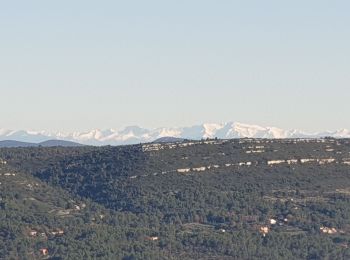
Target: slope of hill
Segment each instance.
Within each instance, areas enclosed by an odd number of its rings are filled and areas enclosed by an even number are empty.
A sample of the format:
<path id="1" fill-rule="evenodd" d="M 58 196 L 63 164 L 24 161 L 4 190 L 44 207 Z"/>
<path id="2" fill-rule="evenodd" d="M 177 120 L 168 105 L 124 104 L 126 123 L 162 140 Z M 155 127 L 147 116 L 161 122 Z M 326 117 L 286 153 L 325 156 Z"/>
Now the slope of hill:
<path id="1" fill-rule="evenodd" d="M 59 187 L 53 187 L 29 174 L 14 169 L 0 161 L 0 211 L 0 259 L 26 259 L 30 260 L 45 259 L 113 259 L 133 259 L 127 257 L 145 242 L 146 235 L 152 235 L 155 231 L 149 216 L 139 216 L 126 212 L 117 212 L 90 201 L 68 193 Z M 159 249 L 141 253 L 144 258 L 149 259 L 165 258 L 164 253 Z M 136 227 L 133 223 L 139 223 Z"/>
<path id="2" fill-rule="evenodd" d="M 109 147 L 62 147 L 6 148 L 0 149 L 0 155 L 3 172 L 0 182 L 8 186 L 0 196 L 8 198 L 5 205 L 15 205 L 26 208 L 21 211 L 5 206 L 5 215 L 21 212 L 18 218 L 2 218 L 0 232 L 11 235 L 2 241 L 0 256 L 13 256 L 20 242 L 19 258 L 28 253 L 44 247 L 49 250 L 50 257 L 58 259 L 86 258 L 119 259 L 203 259 L 207 258 L 228 259 L 349 259 L 350 227 L 350 139 L 248 139 L 185 141 L 176 143 L 152 143 L 140 145 Z M 40 229 L 44 226 L 48 232 L 53 228 L 62 227 L 66 230 L 72 229 L 62 237 L 34 240 L 24 231 L 29 227 Z M 57 215 L 53 220 L 48 213 L 55 209 L 64 210 L 74 209 L 75 205 L 80 206 L 80 211 L 70 211 L 75 213 L 63 223 Z M 29 204 L 19 196 L 51 201 L 46 211 Z M 19 193 L 30 183 L 34 189 L 29 195 Z M 22 175 L 3 175 L 12 172 L 23 174 L 27 180 L 14 179 Z M 48 190 L 35 191 L 35 182 Z M 40 223 L 29 216 L 38 215 L 43 219 Z M 87 209 L 81 210 L 83 202 Z M 18 195 L 10 195 L 16 190 Z M 67 200 L 75 201 L 67 204 Z M 8 241 L 9 237 L 16 238 Z"/>

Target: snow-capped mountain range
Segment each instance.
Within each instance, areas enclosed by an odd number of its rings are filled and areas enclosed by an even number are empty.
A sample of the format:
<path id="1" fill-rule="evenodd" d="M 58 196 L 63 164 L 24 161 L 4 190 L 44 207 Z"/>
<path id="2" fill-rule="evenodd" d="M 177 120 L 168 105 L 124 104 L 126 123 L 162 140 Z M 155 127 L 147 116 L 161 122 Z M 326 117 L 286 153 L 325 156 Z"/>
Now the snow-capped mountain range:
<path id="1" fill-rule="evenodd" d="M 71 141 L 89 145 L 117 145 L 150 142 L 163 137 L 172 137 L 189 139 L 215 138 L 214 137 L 226 139 L 247 137 L 252 138 L 314 138 L 326 136 L 340 138 L 350 138 L 350 130 L 344 129 L 333 131 L 329 131 L 314 133 L 309 133 L 299 130 L 286 130 L 274 127 L 264 127 L 256 125 L 245 124 L 236 122 L 220 123 L 208 123 L 187 127 L 161 128 L 151 129 L 147 129 L 136 126 L 130 126 L 120 130 L 113 129 L 105 130 L 94 130 L 86 132 L 78 132 L 68 133 L 40 131 L 29 131 L 21 130 L 17 131 L 0 129 L 0 140 L 13 140 L 25 142 L 34 142 L 36 143 L 54 139 Z"/>

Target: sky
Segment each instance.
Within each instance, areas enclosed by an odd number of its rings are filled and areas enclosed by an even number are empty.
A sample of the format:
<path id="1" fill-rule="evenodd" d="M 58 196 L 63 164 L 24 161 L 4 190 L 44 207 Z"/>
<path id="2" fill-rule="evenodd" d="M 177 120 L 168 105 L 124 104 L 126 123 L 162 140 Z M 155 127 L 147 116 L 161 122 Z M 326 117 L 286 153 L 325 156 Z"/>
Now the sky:
<path id="1" fill-rule="evenodd" d="M 30 129 L 54 131 L 80 131 L 94 129 L 120 128 L 131 124 L 149 128 L 176 126 L 188 126 L 205 122 L 223 122 L 234 121 L 292 129 L 296 128 L 309 131 L 332 130 L 350 127 L 349 113 L 350 109 L 350 1 L 328 0 L 260 1 L 196 0 L 101 1 L 78 0 L 42 1 L 13 0 L 0 2 L 0 128 L 13 129 Z"/>

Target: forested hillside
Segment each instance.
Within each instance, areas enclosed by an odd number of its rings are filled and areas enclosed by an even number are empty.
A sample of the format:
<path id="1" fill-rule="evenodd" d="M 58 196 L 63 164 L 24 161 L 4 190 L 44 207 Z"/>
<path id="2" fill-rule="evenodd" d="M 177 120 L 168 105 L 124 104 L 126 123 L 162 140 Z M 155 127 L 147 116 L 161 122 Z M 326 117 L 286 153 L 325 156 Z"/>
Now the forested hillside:
<path id="1" fill-rule="evenodd" d="M 350 139 L 321 139 L 250 139 L 183 141 L 172 143 L 157 143 L 112 147 L 54 147 L 0 148 L 0 258 L 13 259 L 191 259 L 350 259 Z"/>

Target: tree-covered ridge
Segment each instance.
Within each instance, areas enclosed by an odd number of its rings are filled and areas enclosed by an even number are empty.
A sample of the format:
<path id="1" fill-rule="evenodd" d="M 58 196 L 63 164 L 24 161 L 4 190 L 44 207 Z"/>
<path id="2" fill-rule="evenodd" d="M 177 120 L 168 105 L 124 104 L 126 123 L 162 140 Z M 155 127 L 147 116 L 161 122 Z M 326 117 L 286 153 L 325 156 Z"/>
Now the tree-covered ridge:
<path id="1" fill-rule="evenodd" d="M 349 171 L 350 143 L 348 139 L 290 140 L 238 139 L 234 140 L 216 140 L 186 141 L 166 144 L 148 144 L 116 147 L 32 148 L 0 149 L 1 169 L 3 173 L 16 173 L 15 176 L 1 175 L 2 211 L 6 213 L 0 222 L 3 236 L 0 256 L 25 259 L 31 251 L 33 257 L 45 257 L 38 250 L 47 247 L 49 257 L 59 259 L 103 258 L 108 259 L 206 259 L 211 258 L 230 259 L 346 259 L 350 257 L 349 247 L 350 237 L 350 180 Z M 27 235 L 32 228 L 46 234 L 47 238 Z M 55 236 L 47 235 L 60 229 L 64 230 L 64 234 Z"/>

